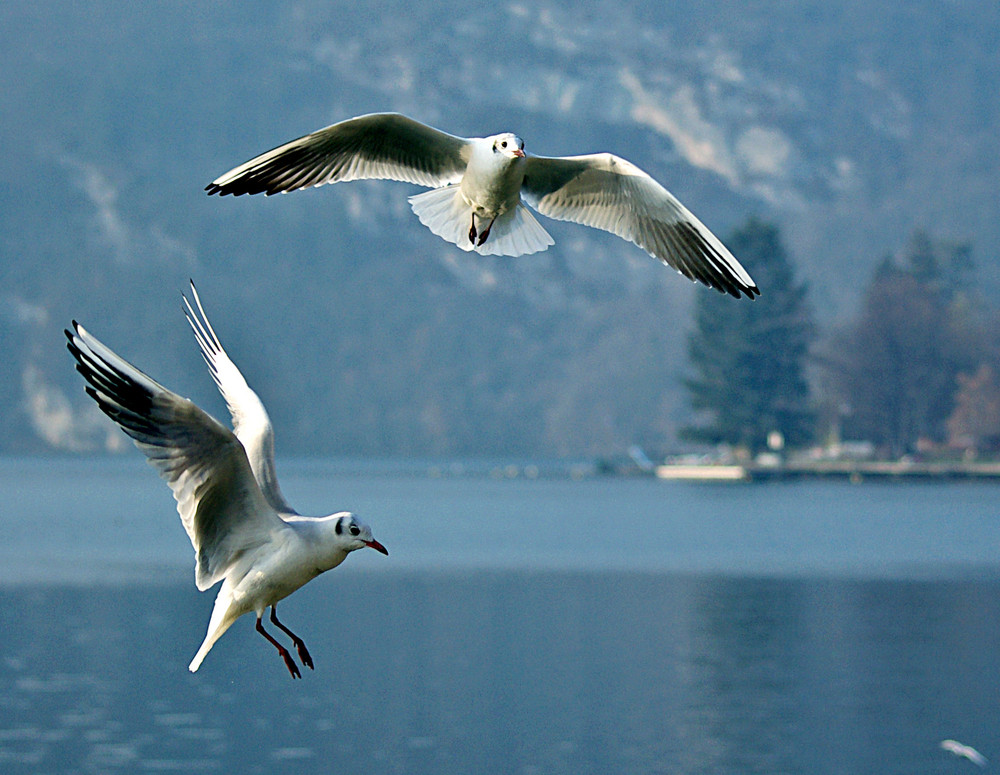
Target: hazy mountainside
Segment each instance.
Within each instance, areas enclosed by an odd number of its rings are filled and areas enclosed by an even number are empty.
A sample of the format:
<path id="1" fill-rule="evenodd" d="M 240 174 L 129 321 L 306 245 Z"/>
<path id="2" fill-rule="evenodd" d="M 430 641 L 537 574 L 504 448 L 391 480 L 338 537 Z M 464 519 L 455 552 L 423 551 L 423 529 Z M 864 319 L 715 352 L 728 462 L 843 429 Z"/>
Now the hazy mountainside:
<path id="1" fill-rule="evenodd" d="M 556 156 L 610 149 L 656 176 L 722 238 L 752 214 L 777 222 L 822 322 L 849 316 L 874 264 L 916 228 L 972 242 L 988 295 L 997 296 L 1000 93 L 1000 5 L 987 1 L 699 3 L 555 2 L 532 4 L 261 2 L 234 5 L 12 2 L 0 7 L 0 175 L 0 340 L 7 364 L 0 374 L 0 452 L 86 447 L 120 439 L 87 403 L 61 342 L 61 329 L 74 317 L 157 379 L 223 414 L 180 313 L 180 293 L 193 276 L 225 345 L 272 411 L 281 452 L 404 454 L 585 454 L 618 452 L 630 443 L 667 444 L 686 410 L 679 384 L 693 293 L 706 293 L 626 243 L 581 227 L 544 220 L 557 245 L 537 256 L 498 260 L 462 253 L 420 227 L 405 200 L 416 188 L 399 183 L 352 183 L 279 197 L 208 198 L 201 190 L 213 177 L 259 152 L 341 118 L 377 110 L 398 110 L 457 134 L 478 135 L 510 129 L 524 137 L 528 152 Z"/>

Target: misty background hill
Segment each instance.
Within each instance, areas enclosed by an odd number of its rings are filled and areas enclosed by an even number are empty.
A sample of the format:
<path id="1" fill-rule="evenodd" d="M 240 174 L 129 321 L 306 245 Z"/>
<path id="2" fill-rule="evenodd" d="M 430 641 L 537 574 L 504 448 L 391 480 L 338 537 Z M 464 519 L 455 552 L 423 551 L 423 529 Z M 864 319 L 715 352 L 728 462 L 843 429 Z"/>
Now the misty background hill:
<path id="1" fill-rule="evenodd" d="M 851 317 L 875 266 L 917 230 L 971 244 L 986 297 L 1000 298 L 995 246 L 1000 238 L 1000 59 L 996 58 L 1000 5 L 962 0 L 652 3 L 595 0 L 536 3 L 287 2 L 138 4 L 13 1 L 0 7 L 0 345 L 0 453 L 123 448 L 126 440 L 85 398 L 60 334 L 74 317 L 150 375 L 224 418 L 224 411 L 181 314 L 180 294 L 193 277 L 224 345 L 266 403 L 277 428 L 279 454 L 470 455 L 608 455 L 638 444 L 667 448 L 689 414 L 681 380 L 694 295 L 715 292 L 692 284 L 630 244 L 591 229 L 540 218 L 557 243 L 543 254 L 511 259 L 465 254 L 422 228 L 405 201 L 418 188 L 393 182 L 354 182 L 276 197 L 208 198 L 201 189 L 213 178 L 257 153 L 341 119 L 391 109 L 463 136 L 515 130 L 536 155 L 617 152 L 654 175 L 722 239 L 752 216 L 777 224 L 821 325 Z"/>

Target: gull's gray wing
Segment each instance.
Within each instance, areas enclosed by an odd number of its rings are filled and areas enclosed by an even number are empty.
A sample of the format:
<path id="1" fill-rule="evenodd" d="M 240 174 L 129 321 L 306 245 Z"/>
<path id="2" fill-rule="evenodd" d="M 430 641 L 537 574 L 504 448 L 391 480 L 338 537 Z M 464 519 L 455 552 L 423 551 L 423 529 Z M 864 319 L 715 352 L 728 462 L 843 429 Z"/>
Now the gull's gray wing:
<path id="1" fill-rule="evenodd" d="M 522 191 L 529 203 L 541 213 L 555 219 L 571 221 L 608 231 L 634 243 L 687 277 L 738 298 L 742 295 L 752 298 L 760 292 L 750 276 L 720 240 L 668 191 L 646 173 L 628 161 L 609 153 L 563 158 L 529 156 Z"/>
<path id="2" fill-rule="evenodd" d="M 86 390 L 102 410 L 128 434 L 172 489 L 179 514 L 197 555 L 196 584 L 203 591 L 224 577 L 239 556 L 267 542 L 272 531 L 286 527 L 265 500 L 254 478 L 243 447 L 234 434 L 190 401 L 168 390 L 113 352 L 74 321 L 72 332 L 67 330 L 68 348 L 78 363 L 76 367 L 89 384 Z"/>
<path id="3" fill-rule="evenodd" d="M 276 194 L 336 182 L 363 179 L 393 179 L 435 188 L 460 181 L 468 162 L 468 140 L 448 134 L 402 115 L 393 113 L 376 113 L 353 118 L 327 127 L 282 145 L 258 156 L 220 176 L 205 188 L 209 194 Z"/>
<path id="4" fill-rule="evenodd" d="M 184 296 L 185 313 L 206 362 L 219 390 L 226 402 L 232 418 L 235 436 L 242 444 L 256 480 L 265 498 L 276 511 L 293 515 L 297 514 L 286 501 L 278 484 L 274 459 L 274 437 L 273 428 L 265 408 L 257 394 L 251 389 L 240 371 L 224 350 L 206 315 L 193 282 L 190 283 L 194 305 Z"/>

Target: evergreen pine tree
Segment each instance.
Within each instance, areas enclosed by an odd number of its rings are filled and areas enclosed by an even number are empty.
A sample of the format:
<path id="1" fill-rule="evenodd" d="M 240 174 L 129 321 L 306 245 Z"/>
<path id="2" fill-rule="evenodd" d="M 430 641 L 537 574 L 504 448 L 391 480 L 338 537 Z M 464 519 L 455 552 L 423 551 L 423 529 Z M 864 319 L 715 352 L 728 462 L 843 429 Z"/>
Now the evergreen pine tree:
<path id="1" fill-rule="evenodd" d="M 703 421 L 682 431 L 686 438 L 714 443 L 729 443 L 755 453 L 766 448 L 768 436 L 776 430 L 791 447 L 812 439 L 814 423 L 805 371 L 806 359 L 816 331 L 806 300 L 806 285 L 797 282 L 776 227 L 752 218 L 727 243 L 761 288 L 762 295 L 751 303 L 734 304 L 719 294 L 699 293 L 695 316 L 695 328 L 688 340 L 688 353 L 694 375 L 685 380 L 692 406 Z"/>

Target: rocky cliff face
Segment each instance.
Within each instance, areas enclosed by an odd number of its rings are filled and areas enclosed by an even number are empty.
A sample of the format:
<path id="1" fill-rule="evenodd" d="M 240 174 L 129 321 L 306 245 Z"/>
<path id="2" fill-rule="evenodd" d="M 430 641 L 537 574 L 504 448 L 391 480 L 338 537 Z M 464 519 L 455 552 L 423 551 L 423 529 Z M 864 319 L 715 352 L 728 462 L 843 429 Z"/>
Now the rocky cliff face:
<path id="1" fill-rule="evenodd" d="M 592 454 L 670 438 L 686 408 L 677 380 L 684 367 L 683 338 L 694 293 L 706 293 L 619 240 L 574 225 L 545 222 L 557 245 L 539 256 L 497 260 L 462 254 L 426 232 L 409 212 L 403 183 L 357 183 L 273 198 L 207 199 L 200 190 L 212 177 L 262 150 L 341 118 L 376 110 L 398 110 L 461 135 L 516 130 L 536 155 L 564 155 L 608 149 L 630 159 L 658 178 L 722 237 L 752 214 L 778 223 L 822 322 L 849 316 L 874 264 L 901 245 L 913 228 L 970 242 L 982 268 L 996 262 L 1000 69 L 995 54 L 1000 8 L 989 2 L 848 2 L 651 4 L 601 1 L 529 4 L 387 3 L 346 4 L 308 1 L 219 7 L 185 4 L 133 9 L 117 4 L 14 3 L 0 11 L 0 93 L 3 106 L 0 211 L 0 337 L 7 365 L 0 377 L 0 449 L 9 452 L 106 445 L 60 347 L 59 330 L 74 316 L 172 388 L 199 397 L 222 414 L 178 309 L 179 294 L 193 275 L 225 343 L 272 409 L 284 452 L 395 454 Z M 999 273 L 980 271 L 986 294 L 999 295 Z"/>

